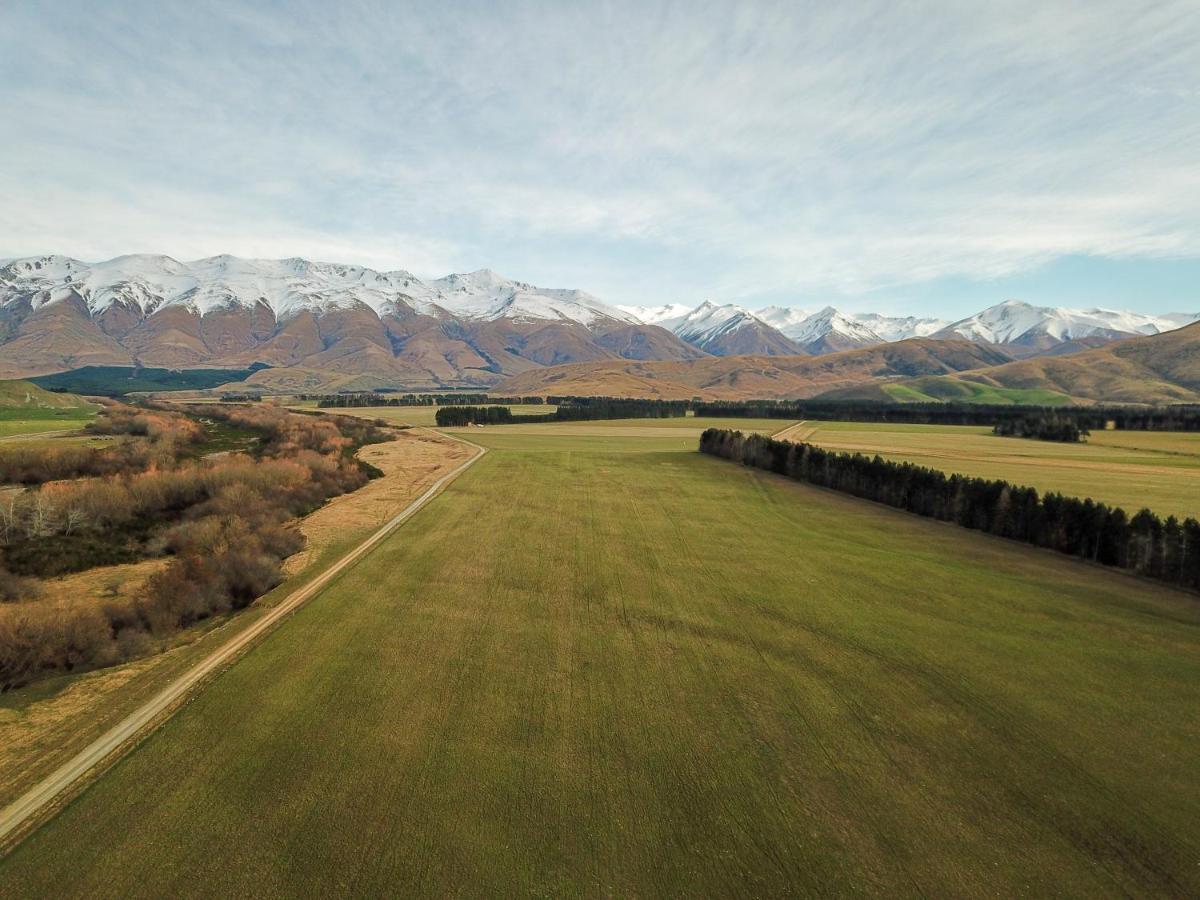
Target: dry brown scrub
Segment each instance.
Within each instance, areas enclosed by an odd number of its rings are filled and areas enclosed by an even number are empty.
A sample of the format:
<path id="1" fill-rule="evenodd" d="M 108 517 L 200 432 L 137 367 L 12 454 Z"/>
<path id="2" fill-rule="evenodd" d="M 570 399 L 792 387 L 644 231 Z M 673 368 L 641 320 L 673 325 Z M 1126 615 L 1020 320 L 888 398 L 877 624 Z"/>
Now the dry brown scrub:
<path id="1" fill-rule="evenodd" d="M 188 447 L 204 438 L 203 428 L 193 420 L 179 413 L 164 409 L 139 409 L 109 400 L 97 419 L 87 425 L 84 431 L 95 435 L 120 436 L 126 439 L 102 446 L 66 444 L 51 447 L 44 444 L 7 448 L 0 452 L 0 482 L 34 485 L 57 480 L 124 474 L 172 465 Z"/>
<path id="2" fill-rule="evenodd" d="M 173 468 L 44 485 L 39 489 L 9 496 L 0 514 L 0 539 L 15 550 L 34 550 L 19 557 L 28 565 L 57 566 L 63 550 L 93 549 L 93 544 L 72 539 L 94 533 L 103 553 L 106 536 L 140 533 L 148 522 L 154 528 L 144 552 L 171 554 L 171 563 L 151 578 L 138 596 L 83 604 L 32 600 L 0 606 L 0 690 L 15 687 L 45 675 L 110 665 L 148 653 L 154 642 L 206 618 L 244 607 L 282 581 L 281 562 L 302 547 L 303 539 L 290 522 L 330 498 L 362 487 L 369 475 L 346 451 L 356 443 L 388 439 L 389 435 L 361 419 L 301 416 L 278 409 L 207 407 L 202 413 L 263 433 L 262 459 L 236 454 L 215 460 L 186 462 Z M 136 428 L 150 444 L 173 432 L 174 413 L 109 420 L 124 433 Z"/>

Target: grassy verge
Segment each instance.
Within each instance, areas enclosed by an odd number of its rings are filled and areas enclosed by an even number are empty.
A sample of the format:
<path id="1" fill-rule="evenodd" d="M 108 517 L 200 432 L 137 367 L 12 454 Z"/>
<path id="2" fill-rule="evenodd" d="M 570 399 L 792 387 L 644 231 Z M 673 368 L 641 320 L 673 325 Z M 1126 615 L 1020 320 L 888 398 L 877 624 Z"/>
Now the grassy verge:
<path id="1" fill-rule="evenodd" d="M 1200 611 L 1192 598 L 1086 565 L 712 460 L 613 422 L 605 446 L 594 422 L 551 436 L 520 426 L 470 431 L 493 451 L 412 522 L 336 582 L 0 864 L 0 877 L 11 896 L 248 894 L 593 895 L 1188 895 L 1200 891 L 1200 783 L 1194 764 L 1200 697 Z"/>

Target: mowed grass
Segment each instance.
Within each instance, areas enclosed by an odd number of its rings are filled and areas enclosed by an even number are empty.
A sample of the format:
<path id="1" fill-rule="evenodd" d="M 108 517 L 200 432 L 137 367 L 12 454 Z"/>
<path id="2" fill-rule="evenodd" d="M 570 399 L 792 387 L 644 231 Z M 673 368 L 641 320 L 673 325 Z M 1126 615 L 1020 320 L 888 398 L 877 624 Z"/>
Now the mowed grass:
<path id="1" fill-rule="evenodd" d="M 97 407 L 79 408 L 61 408 L 51 409 L 27 408 L 0 409 L 0 438 L 72 430 L 81 428 L 95 418 Z"/>
<path id="2" fill-rule="evenodd" d="M 1085 443 L 1071 444 L 995 436 L 988 427 L 916 425 L 880 423 L 810 422 L 793 436 L 831 449 L 872 454 L 972 476 L 1004 479 L 1015 483 L 1100 501 L 1125 508 L 1131 515 L 1146 506 L 1161 515 L 1194 516 L 1200 514 L 1200 434 L 1126 431 L 1095 431 Z"/>
<path id="3" fill-rule="evenodd" d="M 1200 607 L 1195 598 L 1055 555 L 926 520 L 622 433 L 646 423 L 614 423 L 607 447 L 578 425 L 577 446 L 549 450 L 537 427 L 471 429 L 471 438 L 494 449 L 426 510 L 274 633 L 1 863 L 4 896 L 385 895 L 703 896 L 792 894 L 980 896 L 1194 895 L 1200 888 L 1200 780 L 1194 758 L 1200 731 Z"/>

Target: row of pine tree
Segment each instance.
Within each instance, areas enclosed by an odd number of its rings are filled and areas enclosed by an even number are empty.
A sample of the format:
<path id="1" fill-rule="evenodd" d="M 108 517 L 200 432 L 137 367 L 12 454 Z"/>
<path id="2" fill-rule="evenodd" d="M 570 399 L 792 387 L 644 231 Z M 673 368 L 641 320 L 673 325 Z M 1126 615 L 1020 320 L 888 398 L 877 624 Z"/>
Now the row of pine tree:
<path id="1" fill-rule="evenodd" d="M 1194 518 L 1164 520 L 1146 508 L 1131 517 L 1122 508 L 1050 492 L 1042 497 L 1036 489 L 999 480 L 968 477 L 866 455 L 830 451 L 811 444 L 783 441 L 738 431 L 710 428 L 703 432 L 699 447 L 703 452 L 925 516 L 998 535 L 1122 569 L 1195 590 L 1200 590 L 1200 523 Z"/>

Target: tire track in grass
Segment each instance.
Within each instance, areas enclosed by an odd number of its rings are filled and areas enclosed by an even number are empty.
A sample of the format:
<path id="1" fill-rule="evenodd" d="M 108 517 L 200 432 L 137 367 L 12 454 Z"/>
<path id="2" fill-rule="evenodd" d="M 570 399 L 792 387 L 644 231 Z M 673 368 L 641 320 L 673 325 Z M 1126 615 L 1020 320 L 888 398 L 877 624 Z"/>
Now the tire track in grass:
<path id="1" fill-rule="evenodd" d="M 729 621 L 756 655 L 760 667 L 774 685 L 776 695 L 781 697 L 825 761 L 827 769 L 837 777 L 842 793 L 858 808 L 860 820 L 870 824 L 870 832 L 887 852 L 885 857 L 892 862 L 891 868 L 903 878 L 916 896 L 925 896 L 911 873 L 897 862 L 903 855 L 888 836 L 873 805 L 857 785 L 857 781 L 840 763 L 837 755 L 816 726 L 811 715 L 799 705 L 787 680 L 781 677 L 765 651 L 739 617 L 733 615 Z M 676 535 L 675 546 L 686 551 L 697 569 L 703 572 L 707 583 L 718 583 L 710 562 L 710 555 L 696 551 L 679 525 L 678 517 L 667 513 L 666 518 L 674 527 Z M 845 706 L 847 702 L 835 682 L 814 660 L 806 657 L 805 661 L 811 674 Z M 745 475 L 758 490 L 766 505 L 774 507 L 778 498 L 768 496 L 755 472 L 747 469 Z M 736 599 L 761 611 L 761 604 L 741 591 L 735 591 Z M 783 818 L 790 832 L 791 818 L 785 814 Z M 782 805 L 772 792 L 777 808 L 783 813 Z M 869 870 L 864 869 L 864 874 L 869 876 Z"/>
<path id="2" fill-rule="evenodd" d="M 958 710 L 961 715 L 993 735 L 999 744 L 1017 743 L 1029 749 L 1025 755 L 1045 760 L 1077 784 L 1084 785 L 1126 809 L 1145 831 L 1165 846 L 1171 842 L 1156 823 L 1139 809 L 1124 801 L 1116 792 L 1078 763 L 1044 740 L 1034 727 L 982 693 L 946 678 L 936 667 L 886 655 L 868 644 L 808 623 L 792 620 L 791 624 L 825 641 L 846 647 L 906 676 Z M 1092 829 L 1090 839 L 1077 823 L 1064 832 L 1067 823 L 1045 817 L 1046 810 L 1015 784 L 1010 789 L 1042 827 L 1085 854 L 1114 887 L 1124 891 L 1129 889 L 1128 876 L 1139 870 L 1158 882 L 1159 888 L 1182 894 L 1187 890 L 1178 880 L 1167 874 L 1167 868 L 1146 857 L 1131 855 L 1129 845 L 1133 834 L 1114 821 L 1108 829 Z M 777 516 L 793 525 L 799 525 L 800 510 L 780 501 L 779 492 L 769 489 L 767 481 L 785 477 L 745 468 L 743 475 L 751 479 L 764 501 Z M 826 677 L 831 689 L 847 702 L 835 679 Z M 850 497 L 851 502 L 868 503 L 872 501 Z M 1120 868 L 1114 868 L 1114 859 L 1125 862 Z M 1033 823 L 1025 823 L 1025 830 L 1029 831 Z M 1095 845 L 1097 835 L 1102 846 Z"/>
<path id="3" fill-rule="evenodd" d="M 743 735 L 756 737 L 759 732 L 750 718 L 739 693 L 729 689 L 714 661 L 720 657 L 714 637 L 692 628 L 688 634 L 692 641 L 682 641 L 671 649 L 681 649 L 687 655 L 692 673 L 704 679 L 710 693 L 722 697 L 721 712 L 736 713 Z M 680 529 L 678 511 L 669 506 L 665 493 L 661 491 L 648 491 L 643 494 L 630 491 L 629 504 L 643 539 L 639 542 L 644 546 L 655 546 L 657 535 L 648 527 L 642 504 L 652 504 L 658 511 L 650 520 L 668 523 L 674 533 L 673 552 L 677 557 L 686 558 L 690 566 L 705 573 L 710 583 L 714 583 L 711 570 L 701 554 L 697 553 Z M 790 881 L 800 874 L 787 864 L 787 860 L 773 843 L 761 841 L 759 830 L 734 808 L 721 791 L 709 791 L 707 795 L 710 801 L 720 808 L 726 820 L 734 824 L 761 857 L 771 862 L 780 876 Z M 710 753 L 696 752 L 689 755 L 692 765 L 708 777 L 695 779 L 697 783 L 708 784 L 720 782 L 720 774 Z M 772 801 L 781 815 L 781 823 L 795 843 L 791 820 L 783 811 L 776 791 L 769 791 Z M 666 576 L 657 555 L 650 555 L 650 567 L 656 585 Z M 686 611 L 675 604 L 668 612 L 679 622 L 686 621 Z M 686 692 L 685 686 L 675 679 L 676 689 L 682 694 Z M 660 600 L 666 595 L 659 593 L 655 597 Z M 692 643 L 699 645 L 705 652 L 701 652 Z M 660 629 L 665 632 L 664 623 L 659 623 Z M 687 735 L 679 734 L 680 739 L 686 739 Z"/>

